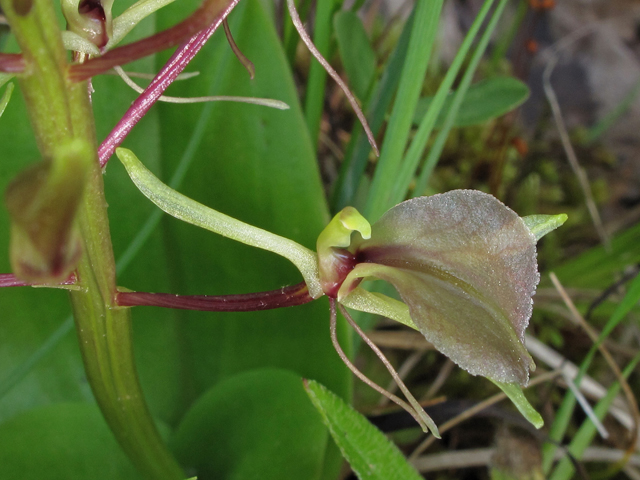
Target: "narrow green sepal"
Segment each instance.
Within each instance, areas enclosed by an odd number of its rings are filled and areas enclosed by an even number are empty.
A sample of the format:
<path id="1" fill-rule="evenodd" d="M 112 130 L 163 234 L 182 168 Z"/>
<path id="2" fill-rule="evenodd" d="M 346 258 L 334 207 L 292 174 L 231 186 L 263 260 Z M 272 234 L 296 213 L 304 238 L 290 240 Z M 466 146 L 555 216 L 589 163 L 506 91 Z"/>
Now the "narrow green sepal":
<path id="1" fill-rule="evenodd" d="M 178 219 L 205 229 L 239 242 L 275 253 L 286 258 L 294 264 L 301 273 L 312 297 L 317 298 L 323 295 L 319 279 L 317 257 L 315 253 L 296 242 L 248 224 L 212 209 L 181 194 L 163 183 L 144 166 L 132 151 L 124 148 L 117 148 L 116 153 L 136 187 L 150 200 L 162 210 Z"/>
<path id="2" fill-rule="evenodd" d="M 568 217 L 566 214 L 560 214 L 556 215 L 532 215 L 521 217 L 527 227 L 535 237 L 537 242 L 546 234 L 558 228 L 564 224 Z"/>
<path id="3" fill-rule="evenodd" d="M 544 425 L 544 421 L 541 416 L 529 402 L 525 396 L 520 385 L 515 383 L 504 383 L 489 379 L 505 393 L 520 412 L 535 428 L 539 429 Z"/>

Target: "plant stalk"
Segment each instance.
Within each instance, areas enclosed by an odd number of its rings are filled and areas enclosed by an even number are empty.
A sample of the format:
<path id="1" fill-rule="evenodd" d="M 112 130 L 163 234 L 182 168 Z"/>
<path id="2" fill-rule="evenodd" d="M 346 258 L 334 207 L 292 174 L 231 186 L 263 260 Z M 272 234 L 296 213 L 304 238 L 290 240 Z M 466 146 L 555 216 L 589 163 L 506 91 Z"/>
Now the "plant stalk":
<path id="1" fill-rule="evenodd" d="M 94 122 L 86 82 L 73 83 L 68 80 L 68 65 L 55 12 L 50 0 L 0 0 L 0 4 L 22 51 L 26 69 L 19 79 L 28 109 L 35 136 L 44 161 L 63 162 L 68 160 L 54 156 L 55 150 L 69 141 L 80 139 L 91 144 L 91 156 L 85 159 L 87 166 L 86 182 L 76 215 L 75 223 L 81 234 L 83 251 L 77 270 L 77 289 L 70 292 L 81 351 L 88 379 L 100 408 L 120 445 L 146 479 L 176 480 L 185 478 L 182 470 L 162 441 L 146 405 L 136 372 L 133 353 L 130 310 L 116 307 L 115 265 L 111 243 L 101 169 L 98 161 Z"/>

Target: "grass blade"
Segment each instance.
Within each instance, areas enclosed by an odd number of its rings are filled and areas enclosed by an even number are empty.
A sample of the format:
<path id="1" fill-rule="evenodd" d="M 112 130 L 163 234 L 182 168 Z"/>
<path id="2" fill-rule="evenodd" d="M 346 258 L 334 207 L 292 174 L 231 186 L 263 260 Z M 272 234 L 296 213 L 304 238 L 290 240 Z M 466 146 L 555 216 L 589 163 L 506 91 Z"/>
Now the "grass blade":
<path id="1" fill-rule="evenodd" d="M 489 23 L 483 34 L 466 70 L 459 86 L 452 100 L 451 107 L 444 122 L 443 126 L 436 138 L 435 143 L 431 148 L 424 164 L 414 192 L 419 195 L 424 191 L 431 173 L 439 159 L 452 126 L 478 66 L 484 55 L 486 49 L 508 0 L 501 0 L 493 14 Z M 429 111 L 425 117 L 407 153 L 399 179 L 395 186 L 393 201 L 401 201 L 404 197 L 422 156 L 426 145 L 444 102 L 444 96 L 450 87 L 450 84 L 445 89 L 441 86 L 436 96 L 441 95 L 440 106 L 434 105 L 434 112 Z M 474 28 L 479 29 L 493 0 L 486 2 L 471 28 L 465 41 L 474 33 L 474 38 L 477 32 Z M 455 59 L 464 51 L 462 47 Z M 449 77 L 449 71 L 446 76 L 453 81 L 454 77 Z"/>
<path id="2" fill-rule="evenodd" d="M 427 67 L 436 37 L 443 0 L 420 0 L 417 4 L 414 21 L 414 25 L 421 28 L 413 28 L 396 98 L 387 129 L 383 146 L 364 211 L 364 216 L 374 223 L 390 206 L 399 202 L 392 202 L 392 187 L 395 183 L 396 174 L 400 166 L 411 127 L 414 112 L 424 80 Z"/>

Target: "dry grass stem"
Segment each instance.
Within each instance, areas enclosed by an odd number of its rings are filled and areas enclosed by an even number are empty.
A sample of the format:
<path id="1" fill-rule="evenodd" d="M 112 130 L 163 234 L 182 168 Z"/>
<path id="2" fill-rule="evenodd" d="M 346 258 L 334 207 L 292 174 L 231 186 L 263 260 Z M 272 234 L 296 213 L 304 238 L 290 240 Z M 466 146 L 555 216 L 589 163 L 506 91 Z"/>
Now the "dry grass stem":
<path id="1" fill-rule="evenodd" d="M 434 398 L 446 381 L 455 367 L 456 366 L 454 362 L 447 358 L 445 362 L 439 372 L 436 378 L 431 385 L 425 395 L 421 398 L 421 402 L 425 402 Z"/>
<path id="2" fill-rule="evenodd" d="M 449 420 L 440 426 L 440 432 L 441 434 L 447 431 L 479 413 L 483 410 L 507 398 L 505 393 L 501 392 L 482 401 Z M 412 463 L 426 450 L 435 442 L 436 438 L 429 434 L 426 439 L 417 446 L 408 458 Z M 561 370 L 556 370 L 539 375 L 530 381 L 527 388 L 552 379 L 561 374 Z"/>
<path id="3" fill-rule="evenodd" d="M 400 379 L 405 380 L 407 376 L 420 361 L 424 355 L 425 351 L 416 351 L 409 356 L 400 367 L 397 372 Z M 394 393 L 398 387 L 396 383 L 392 380 L 387 386 L 387 391 Z M 382 396 L 378 404 L 378 407 L 385 407 L 388 403 L 388 398 Z"/>
<path id="4" fill-rule="evenodd" d="M 558 62 L 561 50 L 567 47 L 584 36 L 592 32 L 594 25 L 587 25 L 577 30 L 550 47 L 550 52 L 543 74 L 543 88 L 548 101 L 551 107 L 553 117 L 556 124 L 562 145 L 570 165 L 578 181 L 584 196 L 586 205 L 600 239 L 606 250 L 610 251 L 610 238 L 606 231 L 594 200 L 590 184 L 586 173 L 580 164 L 570 139 L 557 97 L 550 81 L 551 76 Z"/>
<path id="5" fill-rule="evenodd" d="M 375 330 L 368 333 L 369 338 L 377 345 L 382 348 L 389 348 L 405 350 L 433 350 L 434 348 L 425 338 L 422 334 L 414 330 L 406 329 L 393 331 L 381 330 Z"/>
<path id="6" fill-rule="evenodd" d="M 325 70 L 339 86 L 343 91 L 364 129 L 370 144 L 376 155 L 379 156 L 379 151 L 375 139 L 362 110 L 355 97 L 351 92 L 346 84 L 317 49 L 307 33 L 297 12 L 295 5 L 294 0 L 287 0 L 287 5 L 294 25 L 302 40 L 312 54 Z"/>
<path id="7" fill-rule="evenodd" d="M 222 23 L 227 40 L 233 52 L 238 59 L 248 72 L 251 80 L 253 80 L 255 76 L 255 67 L 253 63 L 243 54 L 235 42 L 231 33 L 228 23 L 227 19 L 225 18 Z"/>
<path id="8" fill-rule="evenodd" d="M 558 290 L 566 305 L 572 314 L 576 323 L 580 325 L 598 347 L 600 352 L 615 375 L 625 395 L 631 416 L 632 420 L 631 436 L 628 451 L 634 450 L 638 441 L 640 413 L 637 401 L 627 381 L 622 374 L 617 364 L 602 342 L 599 341 L 599 335 L 594 328 L 589 325 L 578 311 L 570 298 L 566 293 L 560 282 L 555 274 L 551 272 L 550 277 L 554 285 Z"/>
<path id="9" fill-rule="evenodd" d="M 412 461 L 416 469 L 422 473 L 459 468 L 478 467 L 490 465 L 492 458 L 496 452 L 496 448 L 483 448 L 479 449 L 469 449 L 465 450 L 444 452 L 421 456 Z M 581 462 L 591 462 L 614 463 L 624 459 L 625 455 L 625 451 L 616 449 L 597 447 L 587 447 L 581 458 Z M 634 467 L 640 466 L 640 455 L 634 455 L 629 458 L 629 462 L 627 466 L 637 472 Z M 565 457 L 565 452 L 558 450 L 555 455 L 557 461 Z"/>

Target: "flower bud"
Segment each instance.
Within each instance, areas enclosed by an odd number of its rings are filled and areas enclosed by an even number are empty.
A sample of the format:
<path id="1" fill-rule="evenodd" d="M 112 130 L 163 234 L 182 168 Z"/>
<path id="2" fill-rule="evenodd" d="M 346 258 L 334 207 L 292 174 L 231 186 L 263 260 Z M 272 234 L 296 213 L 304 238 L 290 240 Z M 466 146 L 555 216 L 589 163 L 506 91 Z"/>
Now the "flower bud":
<path id="1" fill-rule="evenodd" d="M 68 29 L 94 44 L 99 48 L 103 47 L 107 44 L 113 33 L 112 28 L 112 19 L 111 8 L 114 0 L 63 0 L 61 4 L 63 13 L 68 25 Z"/>
<path id="2" fill-rule="evenodd" d="M 76 140 L 70 142 L 57 150 L 53 160 L 44 161 L 27 169 L 11 182 L 5 194 L 5 200 L 11 219 L 10 259 L 14 274 L 20 279 L 36 283 L 50 283 L 62 281 L 74 270 L 81 253 L 81 244 L 80 237 L 74 225 L 75 216 L 82 197 L 88 162 L 92 155 L 87 142 Z"/>

